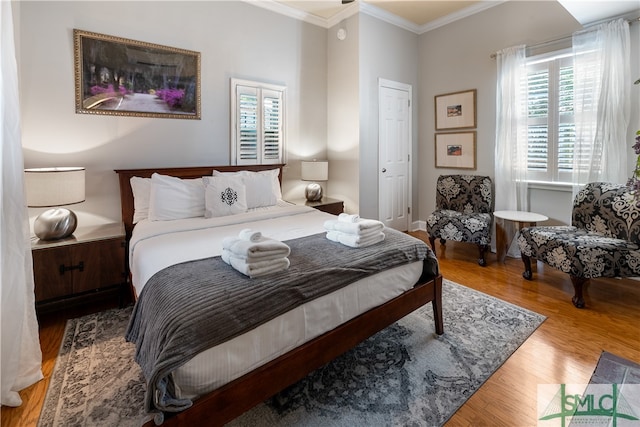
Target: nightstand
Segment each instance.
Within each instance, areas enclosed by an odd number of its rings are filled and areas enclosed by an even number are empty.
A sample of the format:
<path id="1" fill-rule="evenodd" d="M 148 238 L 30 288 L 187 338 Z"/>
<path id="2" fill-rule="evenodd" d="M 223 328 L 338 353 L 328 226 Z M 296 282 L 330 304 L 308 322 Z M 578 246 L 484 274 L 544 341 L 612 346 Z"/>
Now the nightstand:
<path id="1" fill-rule="evenodd" d="M 322 211 L 336 215 L 338 215 L 344 211 L 344 204 L 342 200 L 335 199 L 324 197 L 319 201 L 311 202 L 304 199 L 296 200 L 290 202 L 300 205 L 304 205 L 309 206 Z"/>
<path id="2" fill-rule="evenodd" d="M 126 239 L 123 223 L 86 227 L 79 227 L 72 236 L 64 239 L 48 241 L 38 239 L 32 242 L 33 267 L 35 284 L 35 299 L 37 308 L 74 304 L 93 297 L 102 297 L 109 293 L 116 293 L 120 301 L 123 289 L 127 282 L 126 263 Z"/>

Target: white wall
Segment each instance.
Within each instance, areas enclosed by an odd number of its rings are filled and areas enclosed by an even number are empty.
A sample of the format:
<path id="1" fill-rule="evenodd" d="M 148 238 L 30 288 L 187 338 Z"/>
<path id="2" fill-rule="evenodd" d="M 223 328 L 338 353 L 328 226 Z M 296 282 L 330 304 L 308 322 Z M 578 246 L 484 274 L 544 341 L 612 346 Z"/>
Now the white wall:
<path id="1" fill-rule="evenodd" d="M 583 27 L 558 3 L 549 1 L 510 1 L 472 16 L 421 35 L 419 41 L 419 77 L 420 121 L 419 130 L 420 146 L 419 189 L 420 195 L 419 216 L 423 223 L 435 207 L 435 181 L 440 174 L 461 173 L 456 169 L 435 169 L 434 164 L 434 96 L 441 94 L 477 88 L 477 169 L 468 173 L 494 176 L 496 62 L 489 55 L 501 49 L 519 44 L 532 45 L 567 36 Z M 530 194 L 530 210 L 550 216 L 549 224 L 569 224 L 571 213 L 571 193 L 533 188 Z M 629 134 L 629 164 L 620 167 L 627 167 L 630 174 L 634 158 L 631 147 L 635 130 L 640 129 L 639 109 L 640 87 L 636 86 L 633 90 L 633 104 Z M 638 28 L 640 24 L 631 25 L 631 48 L 633 76 L 634 80 L 640 76 L 638 65 L 640 48 Z"/>
<path id="2" fill-rule="evenodd" d="M 299 158 L 326 151 L 326 95 L 327 91 L 326 30 L 240 1 L 184 2 L 84 2 L 28 1 L 20 4 L 19 63 L 20 69 L 23 142 L 26 167 L 82 165 L 86 167 L 87 201 L 72 207 L 78 214 L 80 225 L 120 220 L 119 190 L 113 169 L 164 166 L 229 165 L 229 78 L 235 77 L 285 85 L 288 91 L 287 152 L 289 167 L 285 170 L 284 197 L 299 197 L 305 185 L 299 180 Z M 189 120 L 83 115 L 75 113 L 72 32 L 74 28 L 201 52 L 202 120 Z M 43 209 L 32 209 L 30 214 L 35 215 Z"/>
<path id="3" fill-rule="evenodd" d="M 414 99 L 412 121 L 413 125 L 412 134 L 413 183 L 412 187 L 413 207 L 418 206 L 418 189 L 416 168 L 418 164 L 418 111 L 416 93 L 418 82 L 418 35 L 370 16 L 363 13 L 360 17 L 360 66 L 359 70 L 360 86 L 360 185 L 359 192 L 361 217 L 378 218 L 378 138 L 379 124 L 378 79 L 382 78 L 407 84 L 412 86 Z"/>
<path id="4" fill-rule="evenodd" d="M 360 18 L 357 14 L 327 30 L 328 62 L 327 124 L 328 130 L 327 146 L 329 163 L 329 179 L 327 191 L 327 195 L 344 201 L 345 211 L 351 213 L 359 213 L 359 194 L 359 170 L 360 156 L 359 149 L 360 133 L 359 126 L 360 122 L 359 111 L 359 59 L 360 33 L 359 28 Z M 342 40 L 337 39 L 337 31 L 342 28 L 346 31 L 346 38 Z"/>
<path id="5" fill-rule="evenodd" d="M 87 201 L 74 207 L 82 224 L 120 220 L 120 205 L 115 168 L 229 164 L 229 78 L 236 77 L 286 85 L 288 89 L 288 138 L 284 190 L 285 198 L 300 199 L 305 189 L 300 179 L 299 159 L 324 158 L 330 159 L 330 180 L 327 184 L 327 195 L 344 199 L 348 211 L 377 218 L 377 82 L 380 77 L 413 85 L 414 90 L 413 221 L 424 220 L 435 206 L 435 181 L 439 174 L 459 171 L 434 168 L 434 95 L 477 88 L 478 142 L 477 173 L 493 176 L 494 163 L 496 63 L 488 56 L 497 50 L 520 43 L 534 44 L 570 34 L 581 26 L 556 2 L 510 1 L 419 36 L 364 14 L 352 17 L 328 30 L 239 1 L 79 2 L 19 2 L 17 22 L 24 155 L 26 167 L 84 165 L 87 169 Z M 198 51 L 202 54 L 202 121 L 189 120 L 79 115 L 74 112 L 73 28 Z M 531 193 L 531 209 L 545 214 L 558 223 L 566 223 L 570 215 L 570 195 L 534 189 Z M 629 173 L 636 158 L 630 149 L 635 131 L 640 128 L 640 85 L 633 86 L 632 118 L 629 133 Z M 632 77 L 640 78 L 640 23 L 631 26 Z M 334 34 L 343 23 L 349 33 L 345 41 L 339 41 Z M 33 216 L 43 210 L 32 209 Z"/>

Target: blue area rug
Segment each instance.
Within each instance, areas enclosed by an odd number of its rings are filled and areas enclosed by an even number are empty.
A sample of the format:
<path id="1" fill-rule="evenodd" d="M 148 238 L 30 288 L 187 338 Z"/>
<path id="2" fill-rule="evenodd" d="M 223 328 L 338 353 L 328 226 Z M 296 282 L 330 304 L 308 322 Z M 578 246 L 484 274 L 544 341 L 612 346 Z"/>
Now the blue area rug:
<path id="1" fill-rule="evenodd" d="M 385 426 L 396 425 L 427 426 L 442 425 L 536 329 L 545 320 L 543 316 L 446 280 L 443 285 L 443 306 L 445 335 L 435 335 L 431 303 L 417 310 L 232 422 L 230 426 Z M 38 426 L 86 425 L 101 426 L 139 426 L 144 416 L 141 412 L 144 390 L 144 383 L 138 367 L 133 361 L 133 346 L 123 340 L 130 308 L 104 312 L 69 321 Z"/>

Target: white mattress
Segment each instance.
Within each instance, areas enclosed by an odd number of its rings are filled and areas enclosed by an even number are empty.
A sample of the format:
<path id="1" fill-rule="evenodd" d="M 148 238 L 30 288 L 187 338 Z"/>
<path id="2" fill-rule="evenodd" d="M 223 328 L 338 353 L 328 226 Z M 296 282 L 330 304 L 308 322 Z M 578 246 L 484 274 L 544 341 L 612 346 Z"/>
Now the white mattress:
<path id="1" fill-rule="evenodd" d="M 346 287 L 300 306 L 242 335 L 199 354 L 172 374 L 176 389 L 176 397 L 194 398 L 227 383 L 240 376 L 370 309 L 389 300 L 414 286 L 422 271 L 422 261 L 391 269 L 353 283 Z M 283 201 L 279 206 L 259 209 L 243 214 L 211 219 L 197 218 L 174 221 L 141 221 L 134 229 L 130 245 L 130 263 L 133 283 L 139 296 L 149 278 L 158 271 L 176 263 L 220 255 L 222 251 L 222 240 L 228 236 L 237 236 L 241 229 L 248 228 L 261 232 L 265 236 L 284 241 L 323 232 L 324 221 L 336 217 L 312 208 L 291 205 Z"/>

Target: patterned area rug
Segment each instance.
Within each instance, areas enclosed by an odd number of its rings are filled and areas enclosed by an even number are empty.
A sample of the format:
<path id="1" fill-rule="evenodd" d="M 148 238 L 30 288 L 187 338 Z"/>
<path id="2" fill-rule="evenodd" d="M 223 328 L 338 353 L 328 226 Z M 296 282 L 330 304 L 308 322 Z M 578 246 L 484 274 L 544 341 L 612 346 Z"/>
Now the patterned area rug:
<path id="1" fill-rule="evenodd" d="M 277 395 L 232 422 L 232 426 L 352 426 L 402 425 L 425 426 L 442 425 L 535 330 L 545 320 L 543 316 L 446 280 L 443 285 L 444 336 L 435 336 L 431 303 L 417 310 Z M 139 426 L 146 416 L 141 411 L 145 385 L 140 370 L 133 360 L 134 347 L 123 339 L 131 307 L 98 313 L 77 319 L 69 320 L 38 425 L 43 426 Z"/>
<path id="2" fill-rule="evenodd" d="M 599 397 L 606 396 L 602 402 L 606 410 L 597 414 L 585 413 L 574 415 L 568 427 L 581 427 L 586 425 L 590 427 L 629 426 L 640 427 L 640 364 L 608 352 L 603 351 L 600 356 L 597 365 L 583 394 L 584 402 L 588 401 L 586 396 L 594 396 L 597 401 L 596 405 L 600 405 Z M 615 411 L 605 411 L 614 409 L 613 400 L 615 400 Z M 585 407 L 580 407 L 578 411 L 584 411 Z M 615 394 L 613 386 L 615 385 Z M 611 398 L 615 395 L 615 399 Z"/>

